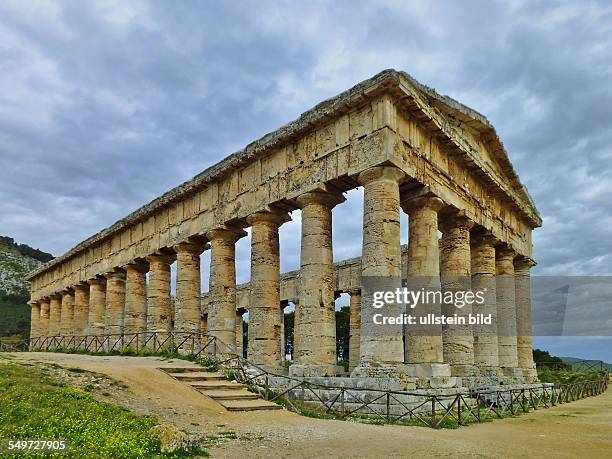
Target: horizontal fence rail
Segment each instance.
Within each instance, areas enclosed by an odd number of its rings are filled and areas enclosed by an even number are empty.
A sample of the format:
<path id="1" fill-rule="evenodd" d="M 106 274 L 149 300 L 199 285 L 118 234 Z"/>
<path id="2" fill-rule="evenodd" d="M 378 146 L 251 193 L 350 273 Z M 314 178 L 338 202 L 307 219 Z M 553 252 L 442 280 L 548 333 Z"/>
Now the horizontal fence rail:
<path id="1" fill-rule="evenodd" d="M 212 359 L 229 373 L 232 378 L 242 383 L 267 400 L 284 405 L 289 410 L 306 415 L 327 416 L 342 419 L 360 418 L 367 422 L 419 425 L 436 428 L 452 425 L 463 425 L 549 407 L 600 394 L 607 390 L 609 381 L 609 372 L 596 380 L 556 386 L 546 385 L 535 387 L 481 390 L 445 395 L 425 394 L 421 392 L 399 391 L 366 388 L 344 387 L 321 384 L 269 371 L 235 354 L 235 350 L 215 337 L 200 333 L 143 331 L 145 332 L 98 335 L 39 337 L 11 344 L 0 343 L 0 351 L 70 351 L 94 353 L 142 353 L 161 354 L 165 352 L 185 354 L 195 358 L 205 355 Z M 583 365 L 583 371 L 598 370 L 597 366 Z"/>
<path id="2" fill-rule="evenodd" d="M 36 337 L 27 342 L 22 343 L 17 350 L 46 351 L 78 351 L 96 353 L 139 353 L 144 352 L 152 354 L 173 353 L 178 352 L 195 357 L 205 354 L 213 357 L 217 355 L 217 339 L 204 334 L 190 332 L 159 332 L 155 331 L 149 332 L 145 332 L 96 335 L 85 335 Z"/>

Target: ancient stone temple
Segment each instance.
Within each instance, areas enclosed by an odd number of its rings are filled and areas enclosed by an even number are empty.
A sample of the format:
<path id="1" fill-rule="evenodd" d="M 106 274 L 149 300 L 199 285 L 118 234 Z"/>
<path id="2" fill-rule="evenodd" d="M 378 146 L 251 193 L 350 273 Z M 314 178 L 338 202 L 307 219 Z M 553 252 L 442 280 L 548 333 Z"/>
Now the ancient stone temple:
<path id="1" fill-rule="evenodd" d="M 145 341 L 152 332 L 159 341 L 169 334 L 188 336 L 200 343 L 211 336 L 225 345 L 215 351 L 230 356 L 242 351 L 241 314 L 249 312 L 248 361 L 274 371 L 284 371 L 283 308 L 290 300 L 296 307 L 293 360 L 288 373 L 297 377 L 333 377 L 339 374 L 335 343 L 334 300 L 342 292 L 350 293 L 350 370 L 353 377 L 394 377 L 452 385 L 482 377 L 534 382 L 531 342 L 531 312 L 529 270 L 533 267 L 531 233 L 542 221 L 525 187 L 520 182 L 494 129 L 483 115 L 419 83 L 405 73 L 389 69 L 320 104 L 292 122 L 254 142 L 31 273 L 32 338 L 111 336 L 110 343 L 133 333 Z M 478 312 L 490 314 L 496 319 L 498 334 L 479 333 L 478 324 L 453 332 L 442 326 L 430 335 L 409 334 L 399 325 L 383 336 L 367 332 L 372 311 L 372 300 L 362 295 L 362 278 L 388 278 L 392 285 L 401 285 L 401 278 L 424 278 L 443 289 L 456 288 L 451 279 L 459 279 L 487 292 L 487 301 Z M 332 208 L 343 205 L 343 192 L 360 187 L 364 189 L 362 258 L 334 264 L 332 245 Z M 301 266 L 299 272 L 280 274 L 279 229 L 297 211 L 301 212 Z M 251 281 L 248 285 L 236 286 L 235 243 L 251 229 Z M 211 264 L 208 294 L 201 296 L 200 254 L 210 249 Z M 408 247 L 400 246 L 400 212 L 409 214 Z M 171 264 L 176 262 L 176 299 L 171 297 Z"/>

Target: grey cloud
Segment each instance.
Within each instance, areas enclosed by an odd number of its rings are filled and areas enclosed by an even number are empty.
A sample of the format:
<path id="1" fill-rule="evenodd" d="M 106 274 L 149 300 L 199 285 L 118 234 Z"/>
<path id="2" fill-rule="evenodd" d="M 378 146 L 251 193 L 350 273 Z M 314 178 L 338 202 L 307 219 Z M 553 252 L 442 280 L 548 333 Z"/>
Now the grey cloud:
<path id="1" fill-rule="evenodd" d="M 187 2 L 39 2 L 35 7 L 19 2 L 5 2 L 0 7 L 0 160 L 0 233 L 58 254 L 256 138 L 298 116 L 304 110 L 385 68 L 395 67 L 484 113 L 495 125 L 523 182 L 527 185 L 544 218 L 544 227 L 535 232 L 536 273 L 554 275 L 612 274 L 612 146 L 612 88 L 609 83 L 612 72 L 612 7 L 606 2 L 437 2 L 417 4 L 382 0 L 369 2 Z M 335 256 L 340 259 L 359 255 L 361 243 L 361 190 L 334 210 Z M 281 232 L 283 271 L 299 266 L 299 210 Z M 250 274 L 248 238 L 238 244 L 238 279 L 245 282 Z M 402 238 L 405 242 L 406 222 L 403 216 Z"/>

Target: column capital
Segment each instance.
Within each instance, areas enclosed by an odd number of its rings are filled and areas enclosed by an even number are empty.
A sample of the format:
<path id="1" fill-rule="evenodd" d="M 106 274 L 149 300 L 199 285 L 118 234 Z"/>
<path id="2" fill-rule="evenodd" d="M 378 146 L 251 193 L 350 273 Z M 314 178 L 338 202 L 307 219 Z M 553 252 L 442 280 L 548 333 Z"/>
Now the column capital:
<path id="1" fill-rule="evenodd" d="M 106 279 L 102 276 L 96 276 L 96 277 L 89 279 L 85 282 L 91 286 L 92 285 L 105 285 L 106 281 Z"/>
<path id="2" fill-rule="evenodd" d="M 42 302 L 42 300 L 32 300 L 32 299 L 27 302 L 31 307 L 37 306 L 35 305 L 40 305 Z"/>
<path id="3" fill-rule="evenodd" d="M 217 240 L 222 240 L 228 242 L 235 242 L 239 239 L 249 234 L 241 228 L 227 225 L 222 226 L 214 229 L 207 232 L 206 236 L 210 241 Z"/>
<path id="4" fill-rule="evenodd" d="M 444 210 L 439 217 L 439 225 L 443 233 L 448 231 L 454 228 L 462 228 L 470 230 L 476 223 L 466 216 L 465 211 L 452 208 L 449 209 L 444 209 Z"/>
<path id="5" fill-rule="evenodd" d="M 515 250 L 505 243 L 501 243 L 500 245 L 496 246 L 496 260 L 506 260 L 510 259 L 510 261 L 514 262 L 514 259 L 517 255 Z"/>
<path id="6" fill-rule="evenodd" d="M 63 295 L 59 292 L 57 292 L 52 294 L 48 297 L 52 300 L 61 300 L 62 296 Z"/>
<path id="7" fill-rule="evenodd" d="M 423 194 L 425 195 L 410 196 L 402 200 L 401 200 L 400 204 L 405 213 L 409 213 L 416 210 L 423 209 L 430 209 L 436 212 L 440 211 L 445 205 L 443 201 L 438 197 L 432 194 Z"/>
<path id="8" fill-rule="evenodd" d="M 246 218 L 247 223 L 252 226 L 256 223 L 260 222 L 264 222 L 274 224 L 277 226 L 280 226 L 284 223 L 291 221 L 290 215 L 286 212 L 274 209 L 260 211 L 252 214 Z"/>
<path id="9" fill-rule="evenodd" d="M 158 252 L 145 257 L 146 261 L 150 263 L 162 263 L 171 264 L 175 261 L 176 257 L 176 253 L 160 253 Z"/>
<path id="10" fill-rule="evenodd" d="M 125 265 L 124 265 L 123 269 L 127 272 L 125 273 L 133 272 L 137 272 L 141 274 L 146 274 L 149 270 L 149 265 L 146 261 L 140 260 L 136 260 L 134 261 L 129 263 Z"/>
<path id="11" fill-rule="evenodd" d="M 104 276 L 107 280 L 107 281 L 111 279 L 111 278 L 118 279 L 125 279 L 126 275 L 126 273 L 125 269 L 121 268 L 114 268 L 114 269 L 105 273 Z"/>
<path id="12" fill-rule="evenodd" d="M 60 292 L 62 296 L 62 297 L 68 295 L 74 295 L 74 289 L 70 287 L 68 287 L 64 289 Z"/>
<path id="13" fill-rule="evenodd" d="M 204 251 L 209 248 L 208 243 L 195 242 L 187 240 L 177 244 L 172 247 L 176 254 L 183 253 L 188 253 L 196 255 L 200 255 Z"/>
<path id="14" fill-rule="evenodd" d="M 351 296 L 357 295 L 361 295 L 361 288 L 360 288 L 354 287 L 356 288 L 350 288 L 345 292 Z"/>
<path id="15" fill-rule="evenodd" d="M 330 208 L 330 209 L 345 201 L 347 199 L 339 192 L 332 192 L 324 190 L 312 190 L 314 191 L 307 192 L 297 197 L 296 202 L 301 209 L 313 203 L 322 204 Z"/>
<path id="16" fill-rule="evenodd" d="M 471 245 L 478 244 L 487 244 L 493 246 L 499 244 L 499 240 L 491 233 L 492 232 L 481 227 L 479 227 L 476 229 L 470 232 Z"/>
<path id="17" fill-rule="evenodd" d="M 89 284 L 86 282 L 81 282 L 77 284 L 73 286 L 73 287 L 75 291 L 78 290 L 86 292 L 90 291 L 89 290 Z"/>
<path id="18" fill-rule="evenodd" d="M 357 181 L 363 186 L 377 180 L 384 180 L 396 182 L 398 184 L 405 179 L 406 173 L 397 167 L 388 165 L 386 166 L 376 166 L 365 170 L 358 174 Z"/>
<path id="19" fill-rule="evenodd" d="M 528 275 L 531 268 L 538 264 L 532 258 L 527 256 L 520 255 L 514 259 L 514 263 L 515 273 L 516 274 Z"/>

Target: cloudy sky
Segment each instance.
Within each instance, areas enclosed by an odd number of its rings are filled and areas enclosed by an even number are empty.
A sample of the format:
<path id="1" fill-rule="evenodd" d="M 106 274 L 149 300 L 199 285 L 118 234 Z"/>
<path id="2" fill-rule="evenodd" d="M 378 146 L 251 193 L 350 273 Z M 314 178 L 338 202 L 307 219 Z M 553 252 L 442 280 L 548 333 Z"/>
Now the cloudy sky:
<path id="1" fill-rule="evenodd" d="M 0 233 L 57 255 L 255 139 L 289 121 L 321 101 L 386 68 L 403 69 L 422 82 L 485 114 L 497 129 L 522 180 L 533 197 L 545 223 L 534 236 L 535 275 L 612 275 L 612 4 L 603 1 L 559 2 L 518 1 L 446 2 L 371 1 L 250 2 L 82 1 L 61 2 L 4 0 L 0 8 Z M 349 192 L 348 201 L 334 211 L 335 259 L 359 256 L 361 229 L 353 215 L 361 210 L 361 190 Z M 612 359 L 611 340 L 547 340 L 546 347 L 558 353 Z M 281 228 L 283 271 L 299 266 L 299 212 L 294 212 L 294 221 Z M 249 279 L 249 237 L 238 242 L 238 281 Z"/>

